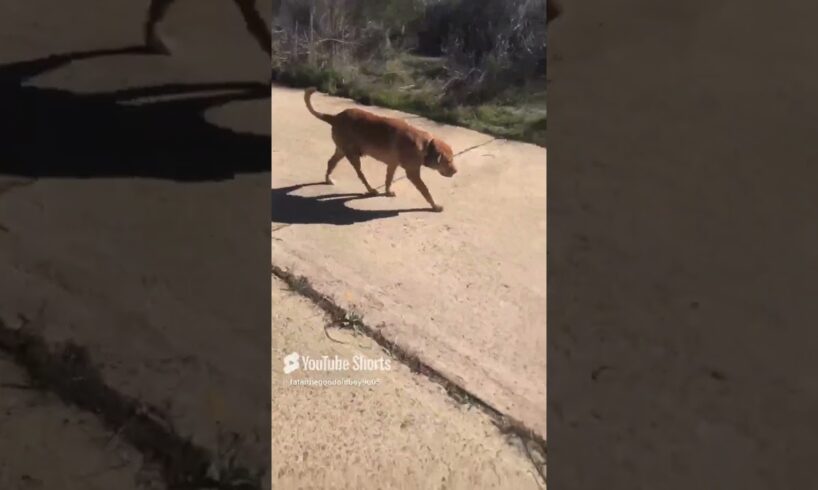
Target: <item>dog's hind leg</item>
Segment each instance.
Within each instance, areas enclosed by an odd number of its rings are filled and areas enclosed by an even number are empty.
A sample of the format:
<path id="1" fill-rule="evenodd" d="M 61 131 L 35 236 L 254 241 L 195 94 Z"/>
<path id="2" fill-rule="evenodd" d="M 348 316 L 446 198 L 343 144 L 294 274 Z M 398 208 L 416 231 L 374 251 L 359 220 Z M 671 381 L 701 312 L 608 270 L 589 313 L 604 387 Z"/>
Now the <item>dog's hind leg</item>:
<path id="1" fill-rule="evenodd" d="M 369 195 L 377 195 L 378 191 L 371 187 L 361 169 L 361 162 L 359 156 L 355 155 L 348 154 L 347 157 L 350 162 L 355 170 L 358 176 L 361 181 L 365 186 Z"/>
<path id="2" fill-rule="evenodd" d="M 326 174 L 325 179 L 325 183 L 331 185 L 335 184 L 331 178 L 331 174 L 339 162 L 345 155 L 340 148 L 336 148 L 335 152 L 328 162 Z"/>
<path id="3" fill-rule="evenodd" d="M 420 169 L 417 168 L 412 170 L 408 169 L 406 171 L 407 178 L 411 181 L 431 206 L 433 211 L 440 212 L 444 209 L 435 203 L 428 189 L 420 176 Z"/>

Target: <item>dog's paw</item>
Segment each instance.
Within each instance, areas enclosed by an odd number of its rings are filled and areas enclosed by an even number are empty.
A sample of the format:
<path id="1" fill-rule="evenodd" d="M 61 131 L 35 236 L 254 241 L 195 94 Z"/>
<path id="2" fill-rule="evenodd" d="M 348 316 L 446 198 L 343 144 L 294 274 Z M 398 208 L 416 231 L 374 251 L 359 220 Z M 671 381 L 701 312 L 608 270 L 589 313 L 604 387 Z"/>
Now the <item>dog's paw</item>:
<path id="1" fill-rule="evenodd" d="M 328 185 L 334 185 L 335 183 L 333 179 L 328 176 L 325 179 L 325 184 Z"/>
<path id="2" fill-rule="evenodd" d="M 389 191 L 384 193 L 384 196 L 389 197 L 396 197 L 396 193 L 393 191 Z"/>
<path id="3" fill-rule="evenodd" d="M 434 205 L 432 208 L 432 211 L 437 212 L 442 212 L 444 208 L 442 206 L 438 205 Z"/>
<path id="4" fill-rule="evenodd" d="M 368 195 L 375 196 L 379 194 L 377 190 L 375 189 L 369 189 L 367 192 Z"/>

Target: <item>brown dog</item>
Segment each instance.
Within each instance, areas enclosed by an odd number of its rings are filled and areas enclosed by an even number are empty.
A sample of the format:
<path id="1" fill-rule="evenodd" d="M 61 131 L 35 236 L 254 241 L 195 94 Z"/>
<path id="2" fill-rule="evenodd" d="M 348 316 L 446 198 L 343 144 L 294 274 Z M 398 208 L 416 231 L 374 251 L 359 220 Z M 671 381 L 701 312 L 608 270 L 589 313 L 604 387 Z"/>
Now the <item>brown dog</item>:
<path id="1" fill-rule="evenodd" d="M 340 160 L 345 157 L 349 160 L 369 194 L 375 195 L 379 193 L 370 186 L 361 170 L 360 157 L 367 155 L 387 164 L 385 187 L 385 195 L 391 197 L 396 195 L 390 190 L 395 171 L 399 165 L 404 168 L 406 175 L 435 211 L 443 211 L 442 207 L 436 204 L 420 176 L 420 167 L 425 166 L 436 170 L 445 177 L 452 177 L 457 171 L 453 162 L 453 152 L 446 143 L 424 131 L 418 129 L 399 119 L 382 117 L 359 109 L 347 109 L 335 115 L 319 113 L 311 105 L 310 98 L 316 89 L 310 88 L 305 91 L 305 102 L 308 109 L 314 116 L 332 125 L 332 138 L 336 145 L 335 154 L 329 159 L 326 174 L 326 183 L 333 184 L 330 175 Z"/>

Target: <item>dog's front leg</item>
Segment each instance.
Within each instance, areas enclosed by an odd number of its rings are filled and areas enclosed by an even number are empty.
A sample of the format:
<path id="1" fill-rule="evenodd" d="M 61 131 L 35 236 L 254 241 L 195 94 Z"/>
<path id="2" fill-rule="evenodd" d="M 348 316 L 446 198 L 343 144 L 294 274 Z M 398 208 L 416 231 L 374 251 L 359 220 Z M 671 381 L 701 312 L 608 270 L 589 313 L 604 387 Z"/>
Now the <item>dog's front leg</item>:
<path id="1" fill-rule="evenodd" d="M 361 169 L 361 162 L 359 157 L 350 155 L 346 155 L 348 159 L 354 168 L 359 178 L 365 186 L 369 195 L 377 195 L 378 191 L 371 187 Z"/>
<path id="2" fill-rule="evenodd" d="M 396 194 L 391 190 L 391 186 L 396 170 L 399 166 L 396 164 L 387 164 L 387 170 L 385 184 L 385 195 L 389 197 L 395 197 Z"/>
<path id="3" fill-rule="evenodd" d="M 443 207 L 435 203 L 428 189 L 420 176 L 420 168 L 412 170 L 407 169 L 406 173 L 407 177 L 424 197 L 431 206 L 433 211 L 438 212 L 443 211 Z"/>

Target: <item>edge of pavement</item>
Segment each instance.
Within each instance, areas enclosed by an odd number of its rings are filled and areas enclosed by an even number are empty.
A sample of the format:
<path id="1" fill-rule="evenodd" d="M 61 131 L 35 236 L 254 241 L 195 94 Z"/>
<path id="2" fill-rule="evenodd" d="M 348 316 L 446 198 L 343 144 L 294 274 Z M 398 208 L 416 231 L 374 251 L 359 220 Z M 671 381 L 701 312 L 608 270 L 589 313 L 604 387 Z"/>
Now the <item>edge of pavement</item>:
<path id="1" fill-rule="evenodd" d="M 326 295 L 315 289 L 307 277 L 295 274 L 271 263 L 271 273 L 286 284 L 293 291 L 308 299 L 328 315 L 331 321 L 328 326 L 344 329 L 350 329 L 371 339 L 385 350 L 394 359 L 408 366 L 412 372 L 423 375 L 432 382 L 441 385 L 455 402 L 476 407 L 489 418 L 502 434 L 516 436 L 522 441 L 526 454 L 544 481 L 546 481 L 547 448 L 545 439 L 522 421 L 505 414 L 461 385 L 451 380 L 446 374 L 424 362 L 418 355 L 406 349 L 383 334 L 381 330 L 368 325 L 362 317 L 343 308 Z"/>

